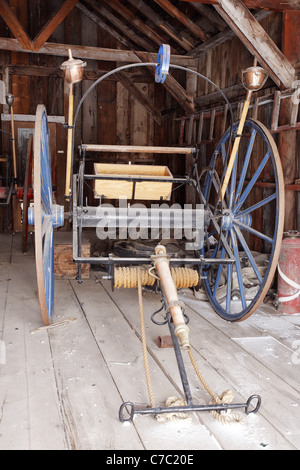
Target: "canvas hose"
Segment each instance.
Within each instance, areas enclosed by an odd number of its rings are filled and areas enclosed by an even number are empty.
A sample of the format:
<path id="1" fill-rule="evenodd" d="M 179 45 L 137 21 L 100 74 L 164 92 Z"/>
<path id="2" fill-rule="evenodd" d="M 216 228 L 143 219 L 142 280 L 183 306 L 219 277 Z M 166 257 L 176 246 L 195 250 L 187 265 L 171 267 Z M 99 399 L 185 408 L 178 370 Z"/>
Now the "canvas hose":
<path id="1" fill-rule="evenodd" d="M 144 268 L 138 267 L 134 273 L 137 282 L 138 292 L 139 309 L 141 328 L 142 344 L 144 365 L 146 380 L 150 403 L 152 408 L 155 408 L 155 401 L 152 386 L 148 359 L 145 327 L 144 318 L 142 292 L 143 279 L 145 280 Z M 191 350 L 189 348 L 188 353 L 189 357 L 195 371 L 200 381 L 204 388 L 211 397 L 215 404 L 230 404 L 233 400 L 234 396 L 232 391 L 228 390 L 224 392 L 219 396 L 213 392 L 206 382 L 199 370 Z M 222 412 L 214 411 L 210 412 L 214 418 L 224 424 L 231 421 L 240 422 L 242 421 L 241 417 L 237 414 L 231 413 L 231 410 L 220 411 Z M 156 417 L 158 421 L 174 420 L 178 419 L 186 419 L 189 415 L 183 412 L 159 414 Z M 185 406 L 186 402 L 183 398 L 169 397 L 166 401 L 166 407 Z"/>
<path id="2" fill-rule="evenodd" d="M 160 279 L 156 275 L 152 273 L 152 268 L 148 269 L 147 267 L 137 267 L 132 266 L 128 267 L 116 267 L 114 270 L 114 288 L 134 288 L 138 287 L 138 275 L 140 275 L 142 286 L 148 285 L 149 286 L 153 286 L 156 279 Z M 196 287 L 199 282 L 199 274 L 195 269 L 180 267 L 176 267 L 170 269 L 174 283 L 177 288 L 183 288 Z"/>

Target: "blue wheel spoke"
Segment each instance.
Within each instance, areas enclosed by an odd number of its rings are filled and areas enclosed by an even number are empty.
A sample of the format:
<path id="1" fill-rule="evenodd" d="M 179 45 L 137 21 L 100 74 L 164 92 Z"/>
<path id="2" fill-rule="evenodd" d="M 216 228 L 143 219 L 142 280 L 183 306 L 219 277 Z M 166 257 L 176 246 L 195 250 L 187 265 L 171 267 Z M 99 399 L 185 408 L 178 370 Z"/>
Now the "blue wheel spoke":
<path id="1" fill-rule="evenodd" d="M 249 226 L 244 224 L 236 219 L 235 220 L 235 224 L 239 225 L 242 228 L 246 230 L 260 238 L 271 244 L 273 244 L 273 239 L 264 234 L 263 233 L 256 230 Z"/>
<path id="2" fill-rule="evenodd" d="M 242 308 L 245 309 L 247 308 L 246 302 L 243 283 L 241 266 L 240 265 L 239 253 L 238 248 L 236 236 L 234 231 L 232 230 L 231 229 L 230 234 L 232 242 L 232 246 L 235 258 L 236 259 L 236 263 L 235 263 L 238 281 L 240 292 L 242 304 Z"/>
<path id="3" fill-rule="evenodd" d="M 212 272 L 203 280 L 209 299 L 217 313 L 226 320 L 233 321 L 243 320 L 253 313 L 262 300 L 272 281 L 279 253 L 276 243 L 280 238 L 278 231 L 282 229 L 283 221 L 282 200 L 283 196 L 281 188 L 283 184 L 282 173 L 280 166 L 280 158 L 272 137 L 265 126 L 251 119 L 247 119 L 242 135 L 242 140 L 237 158 L 234 165 L 224 198 L 222 207 L 217 202 L 217 177 L 211 172 L 209 177 L 205 181 L 203 192 L 206 196 L 207 206 L 211 210 L 210 227 L 207 231 L 206 236 L 215 229 L 215 236 L 218 240 L 216 247 L 208 244 L 208 253 L 206 247 L 201 250 L 202 255 L 208 254 L 216 260 L 220 257 L 219 264 L 215 267 L 207 261 L 206 265 Z M 217 171 L 222 185 L 227 166 L 227 159 L 232 142 L 229 129 L 223 136 L 217 146 L 208 166 Z M 249 260 L 250 269 L 259 287 L 252 298 L 248 300 L 244 286 L 242 268 L 240 260 L 241 252 L 245 253 L 245 257 Z M 252 195 L 256 195 L 256 183 L 264 176 L 266 165 L 275 185 L 275 189 L 252 201 Z M 254 245 L 257 250 L 264 249 L 271 253 L 267 271 L 263 273 L 253 254 Z M 270 220 L 265 235 L 261 224 L 252 227 L 252 224 L 266 219 L 266 211 L 274 210 L 274 219 Z M 233 302 L 232 294 L 237 287 L 241 299 L 237 302 Z M 234 259 L 232 264 L 222 265 L 221 258 Z M 233 133 L 237 132 L 239 122 L 233 124 Z M 223 285 L 223 275 L 227 276 L 226 285 Z M 223 212 L 223 219 L 217 216 Z M 217 294 L 222 292 L 222 296 Z"/>
<path id="4" fill-rule="evenodd" d="M 258 209 L 271 202 L 278 197 L 278 193 L 276 192 L 252 206 L 238 213 L 239 218 L 241 216 L 242 216 L 246 215 Z M 233 211 L 236 212 L 236 209 Z"/>
<path id="5" fill-rule="evenodd" d="M 219 264 L 217 274 L 215 281 L 213 293 L 213 297 L 216 297 L 217 290 L 219 286 L 220 279 L 223 269 L 223 265 L 221 264 Z M 221 251 L 221 258 L 223 258 L 225 254 L 225 251 L 224 246 Z"/>
<path id="6" fill-rule="evenodd" d="M 270 157 L 270 151 L 268 151 L 261 162 L 254 174 L 240 198 L 236 206 L 236 211 L 238 211 L 241 207 L 250 193 L 250 192 L 253 188 L 258 178 Z"/>
<path id="7" fill-rule="evenodd" d="M 235 225 L 234 229 L 239 240 L 247 256 L 260 284 L 264 281 L 263 280 L 256 263 L 249 248 L 241 231 L 239 227 Z"/>
<path id="8" fill-rule="evenodd" d="M 230 313 L 231 303 L 232 282 L 232 264 L 230 264 L 228 265 L 227 276 L 227 286 L 226 305 L 226 313 L 228 314 Z"/>

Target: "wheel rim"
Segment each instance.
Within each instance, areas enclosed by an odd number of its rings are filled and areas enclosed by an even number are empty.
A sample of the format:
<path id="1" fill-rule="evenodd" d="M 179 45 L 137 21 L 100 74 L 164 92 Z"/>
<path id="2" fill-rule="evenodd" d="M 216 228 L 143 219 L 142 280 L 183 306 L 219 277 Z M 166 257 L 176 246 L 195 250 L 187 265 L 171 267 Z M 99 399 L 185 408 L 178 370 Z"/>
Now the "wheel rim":
<path id="1" fill-rule="evenodd" d="M 32 154 L 33 138 L 31 133 L 28 142 L 28 148 L 26 161 L 26 165 L 24 181 L 23 196 L 23 215 L 22 238 L 22 251 L 24 254 L 27 250 L 28 230 L 28 210 L 30 203 L 28 196 L 28 191 L 31 186 L 32 168 Z"/>
<path id="2" fill-rule="evenodd" d="M 50 151 L 49 133 L 46 110 L 42 104 L 37 107 L 35 128 L 34 147 L 34 214 L 35 236 L 35 247 L 36 267 L 38 290 L 42 318 L 45 325 L 49 325 L 52 321 L 54 297 L 54 253 L 52 213 L 52 207 L 53 203 L 52 198 L 51 159 Z"/>
<path id="3" fill-rule="evenodd" d="M 282 237 L 284 213 L 284 183 L 280 159 L 277 148 L 269 131 L 259 122 L 247 119 L 245 126 L 237 159 L 234 165 L 223 203 L 221 208 L 220 196 L 221 182 L 225 174 L 230 133 L 229 129 L 221 139 L 214 153 L 204 179 L 204 184 L 200 192 L 201 200 L 211 213 L 211 223 L 205 233 L 205 243 L 200 253 L 205 257 L 227 259 L 234 256 L 233 264 L 205 265 L 202 270 L 203 280 L 209 299 L 217 313 L 223 318 L 230 321 L 238 321 L 248 318 L 258 307 L 265 297 L 272 283 L 278 260 Z M 268 264 L 261 266 L 253 252 L 268 253 Z M 257 226 L 258 221 L 263 221 L 264 227 Z M 233 132 L 237 131 L 238 123 L 233 126 Z M 210 243 L 213 236 L 215 243 Z M 242 269 L 245 264 L 248 270 Z M 271 213 L 272 219 L 267 215 Z M 252 285 L 252 290 L 247 288 Z"/>

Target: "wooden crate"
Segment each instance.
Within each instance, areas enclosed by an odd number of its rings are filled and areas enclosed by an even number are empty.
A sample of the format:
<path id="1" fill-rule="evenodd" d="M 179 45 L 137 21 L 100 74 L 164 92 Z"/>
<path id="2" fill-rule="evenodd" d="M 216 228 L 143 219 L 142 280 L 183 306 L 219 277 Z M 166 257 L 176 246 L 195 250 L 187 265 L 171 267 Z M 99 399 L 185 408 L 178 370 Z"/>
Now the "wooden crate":
<path id="1" fill-rule="evenodd" d="M 172 182 L 160 182 L 156 180 L 162 177 L 171 179 L 172 175 L 167 166 L 148 165 L 111 164 L 94 163 L 95 175 L 120 175 L 124 176 L 151 177 L 151 182 L 146 181 L 136 182 L 135 191 L 133 182 L 116 180 L 95 180 L 94 194 L 96 199 L 102 197 L 109 199 L 119 199 L 121 198 L 143 200 L 170 200 L 172 188 Z M 133 196 L 134 189 L 134 198 Z"/>
<path id="2" fill-rule="evenodd" d="M 55 279 L 76 279 L 77 275 L 77 265 L 73 261 L 73 253 L 72 232 L 54 232 L 54 271 Z M 86 257 L 90 257 L 90 244 L 88 240 L 83 240 L 82 245 L 82 256 Z M 82 279 L 89 279 L 90 271 L 90 264 L 82 264 Z"/>

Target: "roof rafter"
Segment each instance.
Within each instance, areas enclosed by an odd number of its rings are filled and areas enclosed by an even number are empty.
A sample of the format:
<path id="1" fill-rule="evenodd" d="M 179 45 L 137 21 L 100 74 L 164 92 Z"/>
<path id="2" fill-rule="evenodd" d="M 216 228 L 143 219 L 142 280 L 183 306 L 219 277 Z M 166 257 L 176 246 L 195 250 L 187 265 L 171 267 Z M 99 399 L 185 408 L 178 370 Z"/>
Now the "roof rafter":
<path id="1" fill-rule="evenodd" d="M 141 33 L 145 35 L 155 43 L 160 46 L 165 40 L 155 31 L 146 24 L 139 18 L 130 10 L 124 6 L 117 0 L 103 0 L 106 4 L 124 18 L 128 22 L 137 29 Z"/>
<path id="2" fill-rule="evenodd" d="M 283 84 L 286 88 L 290 88 L 295 78 L 295 70 L 292 65 L 273 41 L 260 24 L 241 0 L 218 0 L 218 5 L 214 5 L 214 7 L 251 53 L 257 58 L 259 62 L 266 70 L 277 85 Z"/>
<path id="3" fill-rule="evenodd" d="M 154 0 L 160 7 L 173 17 L 177 19 L 179 21 L 190 30 L 193 34 L 204 42 L 209 39 L 209 36 L 197 25 L 190 19 L 186 16 L 168 0 Z"/>
<path id="4" fill-rule="evenodd" d="M 296 0 L 242 0 L 245 6 L 251 9 L 265 9 L 273 11 L 298 10 L 300 10 L 300 3 Z M 221 2 L 218 0 L 180 0 L 186 2 L 191 2 L 207 4 L 216 5 Z"/>
<path id="5" fill-rule="evenodd" d="M 167 21 L 161 18 L 161 16 L 157 13 L 143 0 L 127 0 L 130 4 L 140 10 L 144 16 L 145 16 L 158 27 L 166 33 L 186 51 L 190 51 L 194 47 L 186 38 L 182 37 L 181 33 L 177 30 Z"/>
<path id="6" fill-rule="evenodd" d="M 79 0 L 65 0 L 58 11 L 56 13 L 41 30 L 34 40 L 31 40 L 14 13 L 8 4 L 6 0 L 0 0 L 0 13 L 9 28 L 24 50 L 25 49 L 33 51 L 38 51 L 69 13 Z"/>
<path id="7" fill-rule="evenodd" d="M 134 49 L 133 44 L 138 45 L 144 48 L 145 50 L 150 51 L 152 50 L 152 45 L 150 41 L 143 37 L 139 35 L 116 17 L 108 8 L 101 4 L 101 5 L 92 0 L 86 0 L 86 2 L 89 6 L 93 8 L 93 12 L 80 2 L 77 5 L 77 9 L 78 8 L 87 16 L 94 21 L 107 32 L 112 35 L 120 42 L 130 49 Z M 123 34 L 119 34 L 120 30 Z M 106 24 L 105 19 L 107 22 Z"/>

